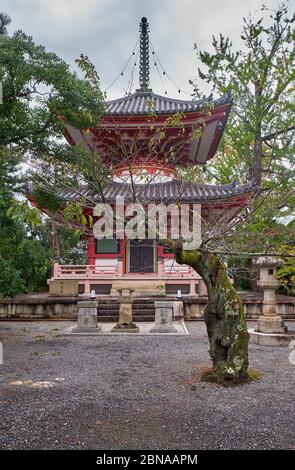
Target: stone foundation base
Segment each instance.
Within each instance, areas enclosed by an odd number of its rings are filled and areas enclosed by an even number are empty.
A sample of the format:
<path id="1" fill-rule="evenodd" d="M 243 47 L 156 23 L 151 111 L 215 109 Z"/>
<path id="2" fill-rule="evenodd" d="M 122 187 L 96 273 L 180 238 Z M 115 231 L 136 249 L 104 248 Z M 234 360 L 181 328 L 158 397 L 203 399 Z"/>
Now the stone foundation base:
<path id="1" fill-rule="evenodd" d="M 165 336 L 171 336 L 169 337 L 180 336 L 189 336 L 189 332 L 184 322 L 177 322 L 172 325 L 176 328 L 176 332 L 172 333 L 161 334 L 155 333 L 151 331 L 152 322 L 141 322 L 139 325 L 139 330 L 137 334 L 130 334 L 125 330 L 116 330 L 116 332 L 112 332 L 115 325 L 114 323 L 104 322 L 101 325 L 101 332 L 97 333 L 82 333 L 76 332 L 76 325 L 72 325 L 66 328 L 59 333 L 59 336 L 70 336 L 74 337 L 80 335 L 80 337 L 84 336 L 86 337 L 90 336 L 95 337 L 99 336 L 100 337 L 123 336 L 129 336 L 131 341 L 132 341 L 131 337 L 136 337 L 140 336 L 145 337 L 150 337 L 155 336 L 162 337 L 165 342 Z"/>
<path id="2" fill-rule="evenodd" d="M 61 333 L 59 334 L 62 335 L 85 336 L 92 336 L 101 335 L 102 333 L 101 327 L 99 326 L 95 328 L 77 328 L 77 325 L 72 326 L 74 327 L 67 328 Z"/>
<path id="3" fill-rule="evenodd" d="M 284 322 L 280 316 L 261 316 L 257 321 L 257 326 L 254 330 L 261 333 L 272 334 L 272 333 L 279 334 L 286 334 L 287 332 L 287 328 L 284 324 Z"/>
<path id="4" fill-rule="evenodd" d="M 66 297 L 69 296 L 78 296 L 78 281 L 76 280 L 48 280 L 47 282 L 49 286 L 49 295 L 58 295 Z"/>
<path id="5" fill-rule="evenodd" d="M 182 300 L 178 300 L 173 302 L 173 315 L 174 321 L 182 321 L 184 318 L 184 311 L 183 302 Z"/>
<path id="6" fill-rule="evenodd" d="M 118 290 L 123 289 L 131 289 L 133 292 L 133 296 L 161 296 L 165 295 L 165 283 L 160 280 L 136 280 L 136 281 L 128 279 L 123 279 L 116 281 L 116 280 L 112 283 L 111 296 L 118 296 Z"/>
<path id="7" fill-rule="evenodd" d="M 138 333 L 139 329 L 134 323 L 130 324 L 122 324 L 118 323 L 112 328 L 111 332 L 117 333 L 115 332 L 134 333 Z"/>
<path id="8" fill-rule="evenodd" d="M 155 327 L 150 330 L 150 333 L 177 333 L 177 330 L 173 327 L 163 327 L 157 328 Z"/>
<path id="9" fill-rule="evenodd" d="M 281 334 L 277 333 L 264 333 L 256 331 L 253 329 L 249 329 L 248 331 L 250 335 L 250 343 L 263 346 L 272 346 L 289 347 L 290 341 L 295 340 L 295 331 L 290 331 L 286 333 Z"/>
<path id="10" fill-rule="evenodd" d="M 85 327 L 86 328 L 81 327 L 81 328 L 77 326 L 75 331 L 77 332 L 75 333 L 100 333 L 101 331 L 101 327 L 99 326 L 87 328 Z"/>

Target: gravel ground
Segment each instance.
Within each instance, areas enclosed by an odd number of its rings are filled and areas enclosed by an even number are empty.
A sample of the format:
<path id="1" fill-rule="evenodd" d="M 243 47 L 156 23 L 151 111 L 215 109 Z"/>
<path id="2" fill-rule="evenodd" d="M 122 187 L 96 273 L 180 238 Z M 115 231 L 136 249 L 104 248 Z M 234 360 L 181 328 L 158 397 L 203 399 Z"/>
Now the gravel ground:
<path id="1" fill-rule="evenodd" d="M 261 380 L 233 388 L 224 388 L 216 385 L 200 383 L 199 376 L 202 370 L 210 365 L 208 358 L 208 347 L 204 324 L 200 322 L 187 323 L 191 336 L 165 337 L 155 336 L 56 337 L 57 330 L 70 326 L 71 322 L 0 322 L 0 335 L 4 351 L 4 365 L 0 365 L 0 404 L 1 412 L 0 435 L 0 448 L 5 449 L 280 449 L 295 449 L 295 365 L 291 365 L 288 360 L 290 350 L 286 348 L 272 348 L 250 345 L 250 366 L 263 372 Z M 10 385 L 11 381 L 33 380 L 33 385 Z M 40 381 L 50 382 L 48 389 L 35 384 Z"/>

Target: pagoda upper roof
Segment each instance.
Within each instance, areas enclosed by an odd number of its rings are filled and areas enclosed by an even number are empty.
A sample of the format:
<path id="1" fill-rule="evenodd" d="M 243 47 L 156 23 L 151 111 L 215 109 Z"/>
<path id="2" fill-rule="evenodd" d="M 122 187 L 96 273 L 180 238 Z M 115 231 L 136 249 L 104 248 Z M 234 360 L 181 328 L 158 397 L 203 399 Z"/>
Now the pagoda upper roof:
<path id="1" fill-rule="evenodd" d="M 187 113 L 192 113 L 201 111 L 206 103 L 210 103 L 215 108 L 232 103 L 232 99 L 230 94 L 227 94 L 214 100 L 213 101 L 212 96 L 207 97 L 205 96 L 201 99 L 195 101 L 193 100 L 182 100 L 156 94 L 151 91 L 144 92 L 142 91 L 137 91 L 136 93 L 106 102 L 107 110 L 106 114 L 111 115 L 119 115 L 124 116 L 137 115 L 164 114 Z"/>

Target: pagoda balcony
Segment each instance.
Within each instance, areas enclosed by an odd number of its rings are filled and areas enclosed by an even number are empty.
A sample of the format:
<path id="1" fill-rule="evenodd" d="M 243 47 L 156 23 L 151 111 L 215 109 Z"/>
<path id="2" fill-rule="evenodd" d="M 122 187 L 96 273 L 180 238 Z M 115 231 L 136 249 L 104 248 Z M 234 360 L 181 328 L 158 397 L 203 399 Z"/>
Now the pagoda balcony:
<path id="1" fill-rule="evenodd" d="M 109 278 L 111 276 L 118 276 L 118 266 L 111 267 L 108 265 L 102 265 L 98 266 L 94 265 L 61 265 L 55 262 L 53 273 L 53 280 L 60 279 L 93 279 L 100 278 L 106 276 Z"/>
<path id="2" fill-rule="evenodd" d="M 133 282 L 146 280 L 155 281 L 161 280 L 165 286 L 173 286 L 177 288 L 185 285 L 184 293 L 196 295 L 196 286 L 198 286 L 200 279 L 199 275 L 190 267 L 186 265 L 179 265 L 176 263 L 165 263 L 163 259 L 159 259 L 157 263 L 155 272 L 148 273 L 146 272 L 133 273 L 129 272 L 124 272 L 123 262 L 119 261 L 114 265 L 100 263 L 99 265 L 63 265 L 55 263 L 53 267 L 53 273 L 50 281 L 77 280 L 79 285 L 79 291 L 87 296 L 93 288 L 99 293 L 102 287 L 102 293 L 107 293 L 103 290 L 103 286 L 112 286 L 114 281 L 123 281 L 129 280 Z"/>

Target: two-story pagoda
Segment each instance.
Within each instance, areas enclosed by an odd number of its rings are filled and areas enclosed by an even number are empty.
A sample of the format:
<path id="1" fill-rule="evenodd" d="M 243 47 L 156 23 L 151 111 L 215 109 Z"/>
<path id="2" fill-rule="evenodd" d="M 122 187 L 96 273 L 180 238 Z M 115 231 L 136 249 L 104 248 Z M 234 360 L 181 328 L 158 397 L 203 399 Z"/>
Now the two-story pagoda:
<path id="1" fill-rule="evenodd" d="M 140 25 L 140 58 L 139 89 L 133 94 L 107 102 L 107 111 L 96 127 L 86 131 L 67 126 L 65 135 L 70 145 L 76 145 L 82 141 L 91 151 L 95 150 L 112 172 L 112 179 L 104 189 L 94 199 L 95 203 L 102 202 L 114 205 L 117 198 L 124 198 L 124 202 L 137 201 L 143 204 L 176 202 L 182 204 L 200 204 L 202 220 L 213 220 L 216 224 L 220 220 L 230 219 L 240 206 L 244 205 L 251 194 L 251 187 L 237 187 L 233 184 L 218 186 L 186 182 L 176 178 L 176 169 L 196 165 L 205 165 L 207 161 L 213 158 L 217 149 L 225 127 L 232 103 L 230 94 L 215 100 L 203 99 L 199 101 L 185 101 L 155 94 L 149 87 L 149 32 L 146 18 L 142 18 Z M 88 294 L 93 289 L 99 294 L 113 294 L 119 286 L 133 287 L 137 293 L 145 295 L 162 294 L 175 294 L 179 288 L 183 294 L 201 294 L 202 284 L 200 278 L 190 267 L 177 265 L 172 253 L 162 247 L 154 240 L 124 240 L 111 239 L 97 240 L 92 236 L 88 236 L 88 262 L 86 266 L 63 265 L 55 263 L 52 278 L 48 281 L 52 288 L 57 281 L 69 279 L 79 280 L 80 292 Z M 65 202 L 78 200 L 81 194 L 87 196 L 89 189 L 86 185 L 79 189 L 79 195 L 74 191 L 59 191 L 59 195 Z M 55 214 L 48 214 L 58 221 L 62 221 L 62 209 Z M 42 211 L 49 213 L 45 206 Z"/>

